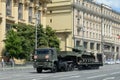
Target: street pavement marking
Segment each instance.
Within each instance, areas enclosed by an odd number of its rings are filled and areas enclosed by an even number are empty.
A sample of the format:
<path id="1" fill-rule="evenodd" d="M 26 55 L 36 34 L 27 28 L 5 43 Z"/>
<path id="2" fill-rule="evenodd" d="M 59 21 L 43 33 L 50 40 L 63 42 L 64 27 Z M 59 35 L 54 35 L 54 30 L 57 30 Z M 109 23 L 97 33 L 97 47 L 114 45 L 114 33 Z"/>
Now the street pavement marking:
<path id="1" fill-rule="evenodd" d="M 91 79 L 101 77 L 108 76 L 112 75 L 119 74 L 120 72 L 112 72 L 114 73 L 106 74 L 98 75 L 89 77 L 86 79 Z M 107 79 L 108 78 L 104 79 L 102 80 L 108 80 L 116 77 L 110 77 Z"/>
<path id="2" fill-rule="evenodd" d="M 101 75 L 93 76 L 86 78 L 89 79 L 101 77 L 108 76 L 108 74 L 105 74 Z"/>
<path id="3" fill-rule="evenodd" d="M 119 74 L 120 72 L 114 72 L 109 75 L 112 75 Z"/>
<path id="4" fill-rule="evenodd" d="M 65 75 L 53 76 L 54 78 L 61 77 L 67 77 L 71 76 L 78 75 L 78 73 L 76 74 L 69 74 Z"/>
<path id="5" fill-rule="evenodd" d="M 79 78 L 81 76 L 69 76 L 71 77 L 59 78 L 59 80 L 65 80 L 75 78 Z"/>
<path id="6" fill-rule="evenodd" d="M 114 80 L 116 78 L 114 77 L 110 77 L 103 79 L 104 80 Z"/>

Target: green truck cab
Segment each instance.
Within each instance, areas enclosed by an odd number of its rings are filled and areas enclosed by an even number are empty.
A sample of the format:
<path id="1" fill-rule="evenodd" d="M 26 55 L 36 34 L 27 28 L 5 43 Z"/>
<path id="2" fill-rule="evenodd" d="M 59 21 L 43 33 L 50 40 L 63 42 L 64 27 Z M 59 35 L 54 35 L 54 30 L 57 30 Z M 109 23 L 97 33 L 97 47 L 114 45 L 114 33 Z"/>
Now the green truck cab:
<path id="1" fill-rule="evenodd" d="M 42 72 L 42 70 L 46 70 L 51 69 L 52 72 L 56 70 L 56 68 L 55 70 L 56 66 L 57 62 L 56 64 L 57 60 L 58 62 L 56 49 L 52 48 L 43 48 L 39 49 L 36 49 L 36 54 L 34 56 L 34 65 L 33 63 L 34 69 L 35 67 L 38 73 Z"/>

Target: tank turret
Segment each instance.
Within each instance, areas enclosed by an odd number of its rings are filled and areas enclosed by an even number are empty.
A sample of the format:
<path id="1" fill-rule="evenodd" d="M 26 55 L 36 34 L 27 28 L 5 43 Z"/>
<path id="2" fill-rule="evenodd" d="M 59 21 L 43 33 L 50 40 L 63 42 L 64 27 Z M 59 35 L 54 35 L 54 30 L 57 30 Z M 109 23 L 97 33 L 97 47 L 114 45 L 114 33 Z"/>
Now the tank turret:
<path id="1" fill-rule="evenodd" d="M 70 47 L 66 47 L 68 48 L 71 48 L 73 52 L 76 52 L 81 54 L 85 52 L 86 52 L 85 48 L 81 45 L 74 48 Z"/>

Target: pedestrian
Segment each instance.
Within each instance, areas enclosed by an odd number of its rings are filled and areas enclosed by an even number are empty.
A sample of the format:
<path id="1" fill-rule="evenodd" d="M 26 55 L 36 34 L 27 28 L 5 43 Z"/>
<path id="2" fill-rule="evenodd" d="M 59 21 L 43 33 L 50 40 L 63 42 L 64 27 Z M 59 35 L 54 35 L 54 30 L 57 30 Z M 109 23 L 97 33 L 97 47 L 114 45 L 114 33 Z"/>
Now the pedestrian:
<path id="1" fill-rule="evenodd" d="M 11 67 L 14 67 L 14 62 L 13 58 L 10 58 Z"/>
<path id="2" fill-rule="evenodd" d="M 3 57 L 2 58 L 1 63 L 3 69 L 5 67 L 5 63 Z"/>

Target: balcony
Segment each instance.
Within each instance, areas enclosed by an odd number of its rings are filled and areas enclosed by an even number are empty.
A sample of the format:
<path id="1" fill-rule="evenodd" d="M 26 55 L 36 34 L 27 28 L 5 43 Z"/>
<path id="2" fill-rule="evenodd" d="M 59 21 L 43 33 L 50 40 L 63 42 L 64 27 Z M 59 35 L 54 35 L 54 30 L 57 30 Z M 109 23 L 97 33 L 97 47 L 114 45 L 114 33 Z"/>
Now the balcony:
<path id="1" fill-rule="evenodd" d="M 105 50 L 103 51 L 108 53 L 112 51 L 108 49 L 103 49 Z"/>
<path id="2" fill-rule="evenodd" d="M 18 22 L 21 23 L 25 23 L 25 20 L 23 19 L 19 19 Z"/>
<path id="3" fill-rule="evenodd" d="M 8 16 L 7 15 L 6 20 L 13 22 L 15 22 L 15 20 L 13 16 Z"/>
<path id="4" fill-rule="evenodd" d="M 53 1 L 51 0 L 39 0 L 40 2 L 44 2 L 49 3 Z"/>

